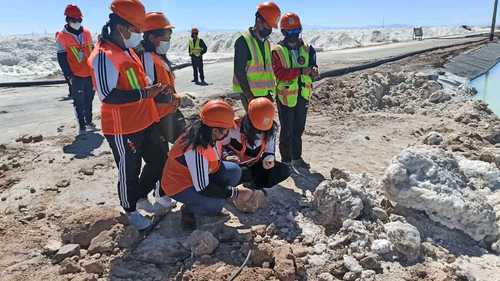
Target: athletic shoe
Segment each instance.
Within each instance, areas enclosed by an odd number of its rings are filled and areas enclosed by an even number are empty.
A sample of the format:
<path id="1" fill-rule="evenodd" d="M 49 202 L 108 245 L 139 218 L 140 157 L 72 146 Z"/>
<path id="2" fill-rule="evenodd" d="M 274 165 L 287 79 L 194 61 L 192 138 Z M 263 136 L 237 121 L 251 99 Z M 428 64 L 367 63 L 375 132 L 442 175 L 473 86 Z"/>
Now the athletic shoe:
<path id="1" fill-rule="evenodd" d="M 78 133 L 78 135 L 85 135 L 87 132 L 86 128 L 79 128 Z"/>
<path id="2" fill-rule="evenodd" d="M 86 125 L 86 129 L 90 131 L 96 131 L 98 130 L 95 124 L 94 123 L 90 123 Z"/>
<path id="3" fill-rule="evenodd" d="M 138 231 L 144 230 L 151 226 L 152 224 L 151 220 L 143 216 L 143 215 L 136 211 L 132 212 L 127 212 L 127 217 L 130 224 L 131 225 L 135 227 Z"/>

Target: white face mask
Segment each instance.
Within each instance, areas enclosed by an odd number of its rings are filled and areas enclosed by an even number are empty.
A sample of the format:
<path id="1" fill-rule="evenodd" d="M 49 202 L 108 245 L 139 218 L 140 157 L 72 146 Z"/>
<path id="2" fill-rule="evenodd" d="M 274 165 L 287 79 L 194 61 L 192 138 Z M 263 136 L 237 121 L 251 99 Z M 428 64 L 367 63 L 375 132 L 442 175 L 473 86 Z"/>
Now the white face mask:
<path id="1" fill-rule="evenodd" d="M 77 22 L 71 22 L 70 21 L 69 26 L 75 30 L 79 30 L 81 26 L 81 23 Z"/>
<path id="2" fill-rule="evenodd" d="M 159 54 L 164 55 L 167 53 L 170 48 L 170 41 L 166 42 L 167 41 L 161 41 L 159 46 L 156 48 L 156 52 Z"/>
<path id="3" fill-rule="evenodd" d="M 125 41 L 124 43 L 126 48 L 133 48 L 137 47 L 140 43 L 142 39 L 142 33 L 131 32 L 130 31 L 131 35 L 129 39 L 125 39 Z"/>

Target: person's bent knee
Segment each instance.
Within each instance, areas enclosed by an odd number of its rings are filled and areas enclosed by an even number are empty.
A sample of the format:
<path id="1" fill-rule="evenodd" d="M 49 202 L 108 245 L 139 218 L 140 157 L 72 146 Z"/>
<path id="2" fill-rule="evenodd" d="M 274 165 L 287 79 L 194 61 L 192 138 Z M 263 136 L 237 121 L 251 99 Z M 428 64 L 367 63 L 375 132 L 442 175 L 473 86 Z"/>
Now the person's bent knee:
<path id="1" fill-rule="evenodd" d="M 227 184 L 231 186 L 236 186 L 239 184 L 242 174 L 241 168 L 240 168 L 238 164 L 232 162 L 224 161 L 223 160 L 224 169 L 226 174 L 225 176 L 228 180 Z"/>

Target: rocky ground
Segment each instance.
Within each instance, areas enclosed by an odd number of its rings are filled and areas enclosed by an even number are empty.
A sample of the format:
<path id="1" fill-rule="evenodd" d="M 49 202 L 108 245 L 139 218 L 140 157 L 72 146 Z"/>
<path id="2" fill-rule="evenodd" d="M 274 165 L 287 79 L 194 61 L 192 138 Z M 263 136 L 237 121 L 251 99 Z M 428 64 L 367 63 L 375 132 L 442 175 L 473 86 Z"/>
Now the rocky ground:
<path id="1" fill-rule="evenodd" d="M 311 106 L 308 124 L 304 139 L 304 156 L 314 167 L 309 171 L 299 170 L 293 177 L 269 191 L 267 206 L 252 214 L 241 213 L 228 204 L 224 217 L 200 218 L 197 232 L 185 232 L 179 226 L 179 205 L 164 218 L 152 234 L 144 240 L 120 215 L 116 191 L 116 172 L 110 149 L 98 132 L 74 139 L 70 121 L 49 132 L 32 132 L 0 147 L 0 253 L 0 280 L 11 280 L 315 280 L 385 280 L 475 280 L 496 281 L 500 273 L 500 120 L 482 103 L 470 100 L 474 92 L 463 87 L 442 87 L 439 67 L 450 57 L 469 49 L 462 47 L 433 52 L 362 72 L 319 81 Z M 183 111 L 188 115 L 194 112 L 201 101 L 185 97 Z M 242 264 L 246 264 L 240 274 L 232 279 Z"/>

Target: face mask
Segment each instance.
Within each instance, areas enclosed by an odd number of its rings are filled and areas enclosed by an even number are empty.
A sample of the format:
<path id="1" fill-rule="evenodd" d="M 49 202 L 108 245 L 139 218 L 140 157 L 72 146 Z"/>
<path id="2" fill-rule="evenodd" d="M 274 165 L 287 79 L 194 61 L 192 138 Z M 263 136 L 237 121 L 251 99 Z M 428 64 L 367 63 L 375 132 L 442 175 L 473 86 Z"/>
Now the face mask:
<path id="1" fill-rule="evenodd" d="M 299 42 L 300 34 L 290 34 L 286 36 L 287 41 L 293 44 Z"/>
<path id="2" fill-rule="evenodd" d="M 159 46 L 156 48 L 156 52 L 163 55 L 167 53 L 170 48 L 170 40 L 169 42 L 163 41 L 161 41 Z"/>
<path id="3" fill-rule="evenodd" d="M 130 31 L 131 35 L 129 39 L 125 39 L 124 42 L 126 48 L 134 48 L 138 46 L 142 40 L 142 35 L 141 33 L 131 32 Z"/>
<path id="4" fill-rule="evenodd" d="M 79 30 L 81 26 L 81 23 L 77 22 L 70 22 L 69 25 L 72 29 L 77 30 Z"/>
<path id="5" fill-rule="evenodd" d="M 263 29 L 259 31 L 259 34 L 261 38 L 265 38 L 270 37 L 268 36 L 272 33 L 272 29 L 270 28 L 266 28 L 264 27 Z"/>

